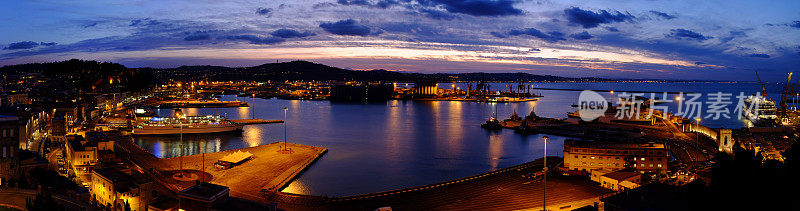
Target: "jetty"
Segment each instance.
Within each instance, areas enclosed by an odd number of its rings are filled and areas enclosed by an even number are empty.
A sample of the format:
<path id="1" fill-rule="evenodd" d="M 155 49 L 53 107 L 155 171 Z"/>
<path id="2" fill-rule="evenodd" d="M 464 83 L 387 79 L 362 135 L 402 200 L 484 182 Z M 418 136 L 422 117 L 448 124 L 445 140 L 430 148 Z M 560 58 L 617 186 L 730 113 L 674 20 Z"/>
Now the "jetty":
<path id="1" fill-rule="evenodd" d="M 234 123 L 247 125 L 258 124 L 267 124 L 278 123 L 282 123 L 285 121 L 281 120 L 272 120 L 254 119 L 240 119 L 236 120 L 229 120 Z"/>
<path id="2" fill-rule="evenodd" d="M 292 153 L 286 153 L 283 149 L 284 143 L 279 142 L 263 145 L 232 150 L 161 159 L 148 152 L 137 145 L 129 138 L 116 137 L 115 147 L 124 160 L 130 161 L 139 170 L 150 176 L 158 183 L 165 187 L 172 193 L 176 193 L 193 185 L 198 181 L 202 181 L 229 187 L 231 196 L 267 204 L 266 198 L 278 190 L 287 186 L 327 152 L 327 148 L 289 143 L 285 144 Z M 215 163 L 235 152 L 253 154 L 247 160 L 229 168 L 222 169 L 215 167 Z M 175 175 L 181 170 L 181 166 L 186 177 L 176 179 Z"/>

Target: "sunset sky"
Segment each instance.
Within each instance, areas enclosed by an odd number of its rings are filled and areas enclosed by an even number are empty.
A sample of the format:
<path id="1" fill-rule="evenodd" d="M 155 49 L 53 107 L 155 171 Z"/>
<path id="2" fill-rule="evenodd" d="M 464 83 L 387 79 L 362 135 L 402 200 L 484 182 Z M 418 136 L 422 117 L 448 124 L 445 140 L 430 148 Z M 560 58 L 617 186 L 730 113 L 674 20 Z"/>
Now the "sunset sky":
<path id="1" fill-rule="evenodd" d="M 762 77 L 772 81 L 784 80 L 787 72 L 800 72 L 800 1 L 669 1 L 663 0 L 641 1 L 475 0 L 337 0 L 253 1 L 88 1 L 72 2 L 34 0 L 5 2 L 0 10 L 0 65 L 56 61 L 74 58 L 115 62 L 131 67 L 174 67 L 184 65 L 250 66 L 278 61 L 306 60 L 343 68 L 363 70 L 374 69 L 428 73 L 443 72 L 522 72 L 574 77 L 589 77 L 722 80 L 755 80 L 754 70 L 758 70 Z"/>

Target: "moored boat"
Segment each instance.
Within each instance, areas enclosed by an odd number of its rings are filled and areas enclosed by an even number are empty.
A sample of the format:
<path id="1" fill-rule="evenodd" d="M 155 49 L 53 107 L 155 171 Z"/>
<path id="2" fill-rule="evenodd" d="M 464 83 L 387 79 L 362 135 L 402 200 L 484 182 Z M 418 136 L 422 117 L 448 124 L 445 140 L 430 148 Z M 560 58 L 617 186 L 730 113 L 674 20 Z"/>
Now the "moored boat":
<path id="1" fill-rule="evenodd" d="M 221 116 L 208 115 L 206 116 L 189 116 L 185 118 L 159 117 L 153 117 L 146 121 L 140 123 L 133 128 L 132 134 L 137 135 L 163 135 L 190 134 L 217 133 L 239 131 L 243 129 L 243 124 L 233 123 L 226 118 Z"/>

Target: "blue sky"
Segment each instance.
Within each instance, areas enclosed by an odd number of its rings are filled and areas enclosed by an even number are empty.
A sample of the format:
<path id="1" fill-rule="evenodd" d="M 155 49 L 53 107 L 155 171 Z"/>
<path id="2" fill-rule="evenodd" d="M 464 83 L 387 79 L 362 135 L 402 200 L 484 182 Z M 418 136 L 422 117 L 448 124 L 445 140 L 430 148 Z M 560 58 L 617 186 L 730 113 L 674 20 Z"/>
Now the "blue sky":
<path id="1" fill-rule="evenodd" d="M 249 66 L 278 61 L 307 60 L 350 69 L 382 69 L 415 72 L 522 72 L 577 77 L 646 78 L 720 80 L 753 80 L 755 69 L 767 80 L 777 81 L 800 67 L 800 1 L 639 1 L 433 0 L 330 0 L 260 1 L 132 1 L 21 1 L 5 2 L 0 11 L 0 65 L 64 60 L 74 58 L 118 62 L 130 67 L 173 67 L 183 65 Z"/>

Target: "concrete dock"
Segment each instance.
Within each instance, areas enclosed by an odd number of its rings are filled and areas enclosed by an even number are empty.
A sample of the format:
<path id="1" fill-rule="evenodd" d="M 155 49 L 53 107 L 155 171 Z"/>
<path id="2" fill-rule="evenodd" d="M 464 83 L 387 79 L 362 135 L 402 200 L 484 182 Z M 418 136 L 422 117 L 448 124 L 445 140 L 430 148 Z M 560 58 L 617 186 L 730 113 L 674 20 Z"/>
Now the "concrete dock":
<path id="1" fill-rule="evenodd" d="M 231 189 L 231 196 L 254 201 L 265 201 L 265 193 L 276 190 L 286 186 L 327 151 L 326 148 L 287 143 L 292 152 L 288 154 L 280 153 L 284 143 L 277 142 L 266 145 L 212 153 L 206 153 L 204 161 L 201 154 L 182 157 L 183 168 L 198 177 L 202 178 L 200 171 L 204 163 L 205 181 L 212 183 L 226 186 Z M 223 157 L 236 151 L 248 152 L 253 154 L 253 158 L 229 169 L 223 170 L 215 168 L 213 164 Z M 162 175 L 171 175 L 180 168 L 181 157 L 161 159 L 158 165 Z M 181 182 L 172 180 L 181 186 L 194 184 L 192 182 Z"/>

